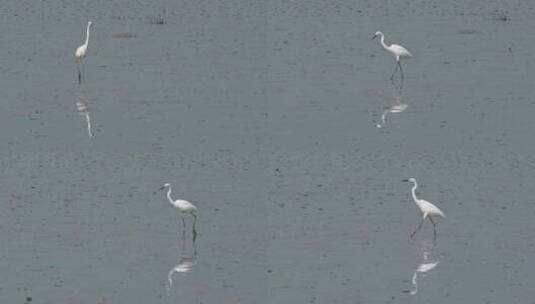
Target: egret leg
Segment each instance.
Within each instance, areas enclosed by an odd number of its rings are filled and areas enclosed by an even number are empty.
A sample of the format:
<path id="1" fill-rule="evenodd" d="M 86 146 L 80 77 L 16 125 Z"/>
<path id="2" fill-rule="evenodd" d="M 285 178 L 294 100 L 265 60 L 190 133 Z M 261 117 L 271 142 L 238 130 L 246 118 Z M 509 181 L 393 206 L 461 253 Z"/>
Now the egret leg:
<path id="1" fill-rule="evenodd" d="M 78 83 L 80 87 L 80 85 L 82 80 L 82 76 L 79 64 L 77 67 L 78 73 Z"/>
<path id="2" fill-rule="evenodd" d="M 185 249 L 186 232 L 184 229 L 183 229 L 182 233 L 182 237 L 181 244 L 180 246 Z"/>
<path id="3" fill-rule="evenodd" d="M 400 94 L 401 94 L 403 87 L 404 79 L 404 75 L 400 61 L 397 62 L 398 64 L 401 75 L 400 88 L 399 86 Z"/>
<path id="4" fill-rule="evenodd" d="M 393 81 L 395 73 L 396 73 L 398 69 L 399 61 L 397 61 L 395 65 L 395 68 L 390 78 L 391 81 Z"/>
<path id="5" fill-rule="evenodd" d="M 82 61 L 82 82 L 85 83 L 85 62 Z"/>
<path id="6" fill-rule="evenodd" d="M 197 255 L 196 240 L 196 234 L 195 234 L 192 239 L 192 244 L 194 252 L 194 256 L 196 257 Z"/>
<path id="7" fill-rule="evenodd" d="M 197 233 L 195 229 L 196 219 L 197 218 L 195 214 L 193 214 L 194 218 L 193 230 L 192 237 L 192 246 L 194 251 L 194 255 L 195 257 L 197 256 L 197 252 L 196 243 Z"/>
<path id="8" fill-rule="evenodd" d="M 196 228 L 196 224 L 197 218 L 196 214 L 192 213 L 193 218 L 194 216 L 193 228 L 192 233 L 193 231 L 193 238 L 196 238 L 197 233 Z"/>
<path id="9" fill-rule="evenodd" d="M 421 229 L 422 226 L 425 220 L 425 218 L 422 218 L 421 222 L 420 223 L 416 229 L 410 234 L 410 238 L 412 238 L 419 229 Z"/>
<path id="10" fill-rule="evenodd" d="M 432 224 L 433 224 L 434 234 L 434 239 L 436 239 L 436 225 L 434 221 L 433 222 L 431 215 L 429 218 Z"/>
<path id="11" fill-rule="evenodd" d="M 186 225 L 184 216 L 181 216 L 183 225 L 184 232 L 185 231 Z"/>
<path id="12" fill-rule="evenodd" d="M 194 254 L 195 256 L 197 255 L 196 242 L 197 234 L 195 230 L 194 231 L 192 235 L 192 245 L 194 250 Z"/>

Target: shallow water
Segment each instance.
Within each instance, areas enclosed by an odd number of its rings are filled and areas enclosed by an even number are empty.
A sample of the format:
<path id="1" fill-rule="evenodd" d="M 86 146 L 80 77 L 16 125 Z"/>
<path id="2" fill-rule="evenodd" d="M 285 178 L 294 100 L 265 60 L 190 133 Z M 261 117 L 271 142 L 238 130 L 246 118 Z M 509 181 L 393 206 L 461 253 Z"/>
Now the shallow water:
<path id="1" fill-rule="evenodd" d="M 1 181 L 0 201 L 1 207 L 0 303 L 429 303 L 531 303 L 535 245 L 532 190 L 534 168 L 532 55 L 533 7 L 525 2 L 472 1 L 468 4 L 356 1 L 224 1 L 157 1 L 150 4 L 127 1 L 79 3 L 11 1 L 4 4 L 1 22 L 3 53 L 0 63 L 3 97 L 0 103 Z M 411 242 L 407 237 L 421 217 L 410 197 L 410 185 L 399 180 L 413 176 L 420 180 L 419 196 L 437 204 L 448 217 L 439 221 L 437 241 L 428 222 Z M 165 182 L 173 183 L 174 197 L 192 200 L 200 210 L 196 243 L 189 230 L 183 237 L 181 219 L 158 189 Z M 371 37 L 376 30 L 383 30 L 387 42 L 405 45 L 416 58 L 402 62 L 405 75 L 402 95 L 389 83 L 394 61 Z M 73 50 L 84 41 L 85 25 L 90 18 L 94 23 L 85 65 L 86 82 L 78 87 Z M 400 113 L 389 113 L 382 128 L 375 127 L 395 99 L 409 106 Z M 417 271 L 420 265 L 437 262 L 428 272 Z M 417 272 L 418 290 L 413 295 L 413 273 Z M 86 102 L 87 109 L 80 108 L 80 99 Z"/>

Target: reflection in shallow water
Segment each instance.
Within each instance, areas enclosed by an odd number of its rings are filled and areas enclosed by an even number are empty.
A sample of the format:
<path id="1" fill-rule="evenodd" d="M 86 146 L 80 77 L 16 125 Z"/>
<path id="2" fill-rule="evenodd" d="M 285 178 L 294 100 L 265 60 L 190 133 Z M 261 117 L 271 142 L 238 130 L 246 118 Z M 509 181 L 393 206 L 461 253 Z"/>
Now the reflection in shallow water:
<path id="1" fill-rule="evenodd" d="M 436 261 L 436 262 L 420 264 L 414 273 L 412 277 L 412 279 L 413 289 L 409 291 L 411 295 L 415 295 L 418 291 L 418 286 L 417 282 L 418 274 L 422 274 L 427 272 L 431 270 L 436 267 L 439 263 L 439 261 Z"/>
<path id="2" fill-rule="evenodd" d="M 79 101 L 76 102 L 76 106 L 79 113 L 85 117 L 88 133 L 90 137 L 94 136 L 92 132 L 91 121 L 88 111 L 88 104 L 87 99 L 85 96 L 81 95 L 79 97 Z"/>
<path id="3" fill-rule="evenodd" d="M 87 107 L 87 103 L 83 100 L 81 98 L 83 97 L 80 97 L 81 100 L 76 102 L 77 109 L 79 112 L 83 112 L 87 111 L 88 105 Z"/>
<path id="4" fill-rule="evenodd" d="M 384 111 L 381 117 L 381 123 L 376 124 L 377 128 L 382 128 L 384 125 L 386 121 L 386 116 L 390 113 L 400 113 L 404 111 L 405 111 L 408 106 L 409 105 L 401 103 L 401 101 L 400 97 L 394 97 L 393 99 L 393 103 L 386 109 Z"/>
<path id="5" fill-rule="evenodd" d="M 440 262 L 440 257 L 434 259 L 432 258 L 433 252 L 433 248 L 434 244 L 430 241 L 423 241 L 420 250 L 423 255 L 423 260 L 417 267 L 412 276 L 412 289 L 405 291 L 414 296 L 418 291 L 418 276 L 422 276 L 428 272 L 434 269 Z"/>
<path id="6" fill-rule="evenodd" d="M 193 256 L 182 255 L 178 263 L 170 269 L 167 275 L 168 281 L 167 290 L 170 291 L 173 286 L 173 277 L 175 273 L 181 273 L 186 274 L 190 272 L 197 263 L 196 235 L 194 233 L 192 236 L 192 242 Z M 187 250 L 185 242 L 186 236 L 185 231 L 183 231 L 181 241 L 181 245 L 183 252 L 186 252 Z"/>
<path id="7" fill-rule="evenodd" d="M 174 266 L 168 273 L 168 284 L 167 289 L 171 291 L 173 284 L 173 277 L 174 273 L 189 273 L 196 264 L 197 262 L 196 256 L 192 257 L 183 256 L 179 261 L 179 263 Z"/>

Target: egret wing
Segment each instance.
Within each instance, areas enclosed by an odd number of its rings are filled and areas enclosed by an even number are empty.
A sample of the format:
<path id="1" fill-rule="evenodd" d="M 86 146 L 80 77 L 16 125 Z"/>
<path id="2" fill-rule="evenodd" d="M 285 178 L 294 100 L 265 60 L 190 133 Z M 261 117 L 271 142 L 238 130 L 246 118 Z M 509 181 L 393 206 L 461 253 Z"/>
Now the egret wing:
<path id="1" fill-rule="evenodd" d="M 411 53 L 404 47 L 400 45 L 394 44 L 393 43 L 390 47 L 392 50 L 399 54 L 400 54 L 401 57 L 405 57 L 410 58 L 408 57 L 413 57 Z"/>
<path id="2" fill-rule="evenodd" d="M 433 204 L 425 200 L 419 200 L 420 203 L 424 212 L 429 214 L 430 215 L 439 215 L 443 217 L 445 217 L 444 213 L 437 207 Z"/>
<path id="3" fill-rule="evenodd" d="M 184 201 L 184 202 L 186 209 L 192 211 L 197 212 L 197 210 L 196 206 L 195 206 L 191 203 L 188 201 Z"/>

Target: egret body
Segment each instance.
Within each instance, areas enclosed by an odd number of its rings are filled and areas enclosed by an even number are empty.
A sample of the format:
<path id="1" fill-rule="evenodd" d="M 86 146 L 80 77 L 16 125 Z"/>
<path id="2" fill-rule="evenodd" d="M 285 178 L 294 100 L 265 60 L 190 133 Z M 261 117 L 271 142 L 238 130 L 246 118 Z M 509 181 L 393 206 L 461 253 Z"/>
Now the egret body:
<path id="1" fill-rule="evenodd" d="M 196 234 L 196 230 L 195 228 L 197 216 L 197 209 L 193 204 L 188 201 L 179 199 L 175 200 L 173 200 L 171 196 L 172 190 L 171 186 L 169 183 L 165 183 L 160 189 L 161 190 L 168 188 L 167 195 L 168 200 L 170 203 L 172 205 L 180 211 L 184 229 L 186 225 L 185 222 L 184 216 L 187 214 L 191 215 L 194 219 L 193 226 L 193 232 L 195 236 Z"/>
<path id="2" fill-rule="evenodd" d="M 432 218 L 434 216 L 439 216 L 445 218 L 445 214 L 437 207 L 433 204 L 425 200 L 418 198 L 415 192 L 418 186 L 417 182 L 415 178 L 410 178 L 403 181 L 412 182 L 413 186 L 411 190 L 412 197 L 417 206 L 419 207 L 423 215 L 422 219 L 419 225 L 415 230 L 415 231 L 410 234 L 411 239 L 417 231 L 421 228 L 426 218 L 430 218 L 429 219 L 433 225 L 434 231 L 434 238 L 436 238 L 436 225 Z"/>
<path id="3" fill-rule="evenodd" d="M 76 50 L 75 54 L 75 58 L 77 63 L 81 62 L 86 56 L 87 53 L 88 43 L 90 33 L 90 29 L 92 25 L 92 23 L 90 20 L 87 25 L 86 34 L 86 38 L 85 43 L 79 46 Z M 82 79 L 82 75 L 79 68 L 78 70 L 78 79 L 80 84 Z"/>
<path id="4" fill-rule="evenodd" d="M 380 42 L 384 49 L 391 53 L 395 56 L 396 63 L 394 71 L 391 76 L 390 79 L 392 80 L 398 68 L 400 68 L 399 69 L 401 73 L 401 77 L 403 80 L 403 73 L 400 61 L 400 59 L 405 58 L 411 58 L 413 57 L 411 53 L 404 47 L 400 45 L 395 44 L 391 44 L 389 47 L 384 41 L 384 35 L 381 31 L 377 31 L 372 38 L 373 39 L 374 39 L 379 36 L 380 36 Z"/>

